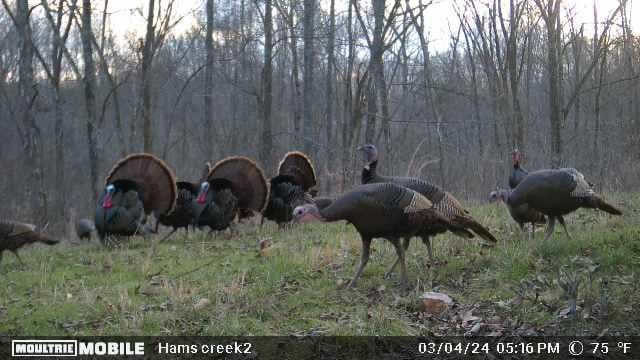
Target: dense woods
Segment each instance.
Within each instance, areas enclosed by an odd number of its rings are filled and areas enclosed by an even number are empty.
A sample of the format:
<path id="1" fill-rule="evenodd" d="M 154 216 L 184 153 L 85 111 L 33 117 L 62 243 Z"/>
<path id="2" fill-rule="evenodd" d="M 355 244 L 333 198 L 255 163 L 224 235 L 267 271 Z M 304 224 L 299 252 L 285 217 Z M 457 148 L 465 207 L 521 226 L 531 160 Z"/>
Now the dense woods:
<path id="1" fill-rule="evenodd" d="M 82 215 L 92 213 L 104 176 L 115 160 L 130 152 L 154 152 L 175 169 L 179 178 L 197 179 L 207 162 L 236 154 L 258 159 L 266 172 L 274 172 L 277 160 L 288 150 L 305 150 L 316 163 L 322 193 L 338 194 L 359 182 L 361 163 L 356 147 L 371 142 L 380 148 L 382 174 L 425 177 L 465 198 L 485 199 L 492 188 L 506 184 L 512 148 L 521 149 L 527 169 L 571 165 L 581 169 L 601 191 L 637 191 L 640 151 L 640 40 L 632 29 L 632 0 L 610 1 L 606 12 L 594 2 L 586 21 L 576 15 L 574 2 L 555 0 L 458 0 L 446 2 L 456 16 L 449 19 L 447 46 L 434 46 L 432 22 L 441 15 L 430 1 L 398 0 L 263 0 L 133 1 L 129 12 L 116 12 L 111 1 L 67 0 L 2 0 L 0 19 L 0 162 L 4 175 L 0 187 L 0 216 L 29 219 L 38 224 L 48 223 L 58 231 Z M 126 16 L 143 18 L 146 25 L 140 32 L 118 37 Z"/>

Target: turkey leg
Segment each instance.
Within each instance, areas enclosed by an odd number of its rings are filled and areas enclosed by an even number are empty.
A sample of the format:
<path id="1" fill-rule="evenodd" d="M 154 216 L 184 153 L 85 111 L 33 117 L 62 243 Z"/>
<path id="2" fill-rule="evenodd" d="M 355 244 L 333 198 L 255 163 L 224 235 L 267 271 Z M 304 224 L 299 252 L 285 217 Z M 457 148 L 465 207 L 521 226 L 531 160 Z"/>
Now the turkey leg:
<path id="1" fill-rule="evenodd" d="M 353 288 L 355 287 L 360 276 L 369 259 L 370 252 L 371 238 L 369 237 L 362 237 L 362 242 L 363 246 L 362 251 L 360 263 L 358 268 L 352 279 L 347 287 Z"/>
<path id="2" fill-rule="evenodd" d="M 559 222 L 562 226 L 564 230 L 567 237 L 568 238 L 571 240 L 572 238 L 568 232 L 565 222 L 562 216 L 559 216 L 557 217 Z"/>
<path id="3" fill-rule="evenodd" d="M 26 266 L 18 254 L 17 250 L 13 250 L 15 251 L 12 251 L 14 255 L 15 255 L 22 267 L 26 267 Z"/>
<path id="4" fill-rule="evenodd" d="M 159 241 L 160 243 L 166 240 L 167 239 L 173 234 L 177 231 L 177 228 L 173 228 L 169 234 L 168 234 Z"/>
<path id="5" fill-rule="evenodd" d="M 555 225 L 555 217 L 549 217 L 549 222 L 547 228 L 546 234 L 544 240 L 544 241 L 548 240 L 551 235 L 553 234 Z"/>
<path id="6" fill-rule="evenodd" d="M 400 281 L 402 287 L 407 287 L 408 283 L 405 260 L 404 249 L 402 245 L 400 243 L 399 239 L 395 238 L 397 239 L 390 239 L 396 250 L 398 258 L 399 263 L 400 261 L 401 277 Z"/>
<path id="7" fill-rule="evenodd" d="M 430 237 L 426 236 L 421 237 L 421 238 L 423 242 L 427 247 L 427 249 L 429 260 L 432 265 L 434 264 L 434 261 L 432 251 L 432 246 L 430 241 Z"/>
<path id="8" fill-rule="evenodd" d="M 384 277 L 385 279 L 389 279 L 394 271 L 400 260 L 398 256 L 395 261 L 392 265 L 386 273 L 385 271 Z M 411 237 L 407 237 L 403 238 L 403 246 L 404 252 L 405 254 L 410 244 Z"/>

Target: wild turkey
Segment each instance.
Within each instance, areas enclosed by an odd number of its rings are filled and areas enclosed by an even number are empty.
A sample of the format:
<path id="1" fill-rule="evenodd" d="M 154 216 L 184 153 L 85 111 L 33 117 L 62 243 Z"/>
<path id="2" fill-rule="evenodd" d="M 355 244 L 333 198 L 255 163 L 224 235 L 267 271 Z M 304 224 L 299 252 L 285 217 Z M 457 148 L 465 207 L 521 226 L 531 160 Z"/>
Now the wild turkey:
<path id="1" fill-rule="evenodd" d="M 312 199 L 315 204 L 317 205 L 318 209 L 323 209 L 327 207 L 332 204 L 334 200 L 333 198 L 325 197 L 313 197 Z"/>
<path id="2" fill-rule="evenodd" d="M 532 237 L 535 233 L 535 224 L 546 224 L 546 217 L 540 212 L 531 208 L 526 203 L 516 207 L 510 205 L 507 201 L 512 191 L 513 190 L 501 189 L 499 188 L 491 192 L 489 198 L 491 202 L 503 202 L 506 206 L 513 220 L 517 222 L 524 233 L 524 224 L 531 224 L 532 230 Z"/>
<path id="3" fill-rule="evenodd" d="M 286 154 L 281 161 L 278 168 L 278 175 L 270 179 L 270 198 L 268 206 L 264 213 L 264 218 L 274 221 L 281 227 L 292 220 L 292 211 L 296 206 L 311 202 L 311 192 L 316 184 L 316 177 L 315 170 L 309 158 L 305 154 L 295 151 Z"/>
<path id="4" fill-rule="evenodd" d="M 96 231 L 96 228 L 94 222 L 88 219 L 84 218 L 77 221 L 75 226 L 76 234 L 79 239 L 91 240 L 92 233 Z"/>
<path id="5" fill-rule="evenodd" d="M 448 231 L 450 231 L 459 236 L 467 238 L 472 238 L 475 234 L 492 243 L 497 243 L 496 238 L 483 226 L 474 219 L 471 215 L 452 194 L 427 181 L 410 177 L 396 177 L 382 176 L 377 174 L 378 155 L 377 148 L 371 144 L 367 144 L 358 148 L 364 155 L 366 163 L 362 171 L 361 180 L 362 184 L 387 182 L 397 184 L 418 192 L 430 200 L 434 204 L 434 208 L 449 220 L 451 225 L 434 227 L 428 232 L 423 232 L 420 236 L 428 249 L 430 260 L 433 260 L 430 241 L 430 237 Z M 405 244 L 405 250 L 409 245 L 410 239 L 406 239 Z"/>
<path id="6" fill-rule="evenodd" d="M 406 286 L 407 282 L 406 269 L 404 259 L 404 250 L 399 239 L 430 231 L 433 226 L 449 226 L 451 222 L 435 208 L 432 202 L 417 192 L 399 185 L 391 183 L 373 183 L 359 186 L 334 200 L 328 207 L 319 210 L 316 204 L 305 204 L 294 208 L 293 216 L 296 222 L 306 222 L 316 220 L 330 222 L 345 220 L 353 225 L 360 234 L 363 244 L 363 249 L 359 266 L 348 286 L 354 287 L 368 261 L 370 252 L 370 245 L 373 238 L 386 238 L 394 245 L 401 268 L 401 283 Z"/>
<path id="7" fill-rule="evenodd" d="M 521 154 L 518 149 L 514 149 L 512 153 L 512 159 L 513 169 L 511 174 L 509 178 L 509 185 L 511 189 L 515 189 L 515 187 L 528 175 L 528 171 L 521 167 L 520 163 L 522 159 L 521 158 Z"/>
<path id="8" fill-rule="evenodd" d="M 507 201 L 510 206 L 517 207 L 526 204 L 530 207 L 546 215 L 549 220 L 545 240 L 549 238 L 553 232 L 556 219 L 562 225 L 567 236 L 570 237 L 564 221 L 563 216 L 572 212 L 579 208 L 588 208 L 599 209 L 614 215 L 623 215 L 620 210 L 609 204 L 596 194 L 589 183 L 585 180 L 584 175 L 574 168 L 563 168 L 534 171 L 528 174 L 511 193 Z"/>
<path id="9" fill-rule="evenodd" d="M 25 266 L 17 251 L 22 247 L 28 244 L 39 242 L 49 245 L 54 245 L 60 242 L 37 231 L 35 225 L 12 221 L 0 221 L 0 261 L 5 250 L 11 251 L 19 261 L 22 266 Z"/>
<path id="10" fill-rule="evenodd" d="M 213 166 L 207 176 L 206 181 L 202 182 L 197 196 L 194 202 L 194 222 L 199 226 L 208 226 L 211 231 L 220 231 L 228 228 L 238 212 L 247 213 L 263 211 L 268 201 L 269 191 L 268 185 L 262 169 L 252 160 L 242 156 L 234 156 L 222 160 Z"/>
<path id="11" fill-rule="evenodd" d="M 127 156 L 116 163 L 108 175 L 105 182 L 105 189 L 99 200 L 96 210 L 95 223 L 100 239 L 104 242 L 106 236 L 111 235 L 129 236 L 141 233 L 142 226 L 146 223 L 147 216 L 152 213 L 157 219 L 170 213 L 175 207 L 177 191 L 174 173 L 163 161 L 151 154 L 140 153 Z"/>
<path id="12" fill-rule="evenodd" d="M 175 208 L 171 213 L 165 214 L 160 216 L 156 225 L 155 233 L 158 229 L 158 224 L 161 224 L 165 226 L 172 227 L 172 231 L 164 237 L 161 241 L 165 240 L 179 229 L 184 228 L 187 232 L 189 225 L 194 225 L 195 214 L 194 205 L 193 203 L 197 196 L 199 189 L 198 185 L 190 182 L 182 181 L 178 181 L 176 185 L 177 185 L 178 194 Z"/>

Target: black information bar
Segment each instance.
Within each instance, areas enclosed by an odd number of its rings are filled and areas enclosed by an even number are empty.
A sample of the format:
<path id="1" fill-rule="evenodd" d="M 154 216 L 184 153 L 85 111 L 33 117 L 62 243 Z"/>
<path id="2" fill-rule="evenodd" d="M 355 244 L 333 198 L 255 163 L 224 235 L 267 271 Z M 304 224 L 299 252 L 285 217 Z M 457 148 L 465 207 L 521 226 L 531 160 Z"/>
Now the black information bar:
<path id="1" fill-rule="evenodd" d="M 116 359 L 319 359 L 526 359 L 640 359 L 640 337 L 465 337 L 325 337 L 319 336 L 301 337 L 289 336 L 267 337 L 201 337 L 195 336 L 167 337 L 21 337 L 0 336 L 0 359 L 20 358 L 35 359 L 47 358 L 68 359 L 76 357 L 87 359 L 109 358 Z"/>

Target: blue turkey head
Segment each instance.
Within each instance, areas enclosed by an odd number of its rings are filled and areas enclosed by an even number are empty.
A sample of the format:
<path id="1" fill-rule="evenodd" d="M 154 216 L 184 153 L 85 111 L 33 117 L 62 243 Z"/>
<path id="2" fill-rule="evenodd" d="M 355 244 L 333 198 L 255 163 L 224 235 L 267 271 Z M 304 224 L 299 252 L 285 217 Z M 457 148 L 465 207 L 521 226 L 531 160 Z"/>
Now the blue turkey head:
<path id="1" fill-rule="evenodd" d="M 366 144 L 364 145 L 359 147 L 358 150 L 362 152 L 365 161 L 370 164 L 378 160 L 378 152 L 376 146 L 372 144 Z"/>

